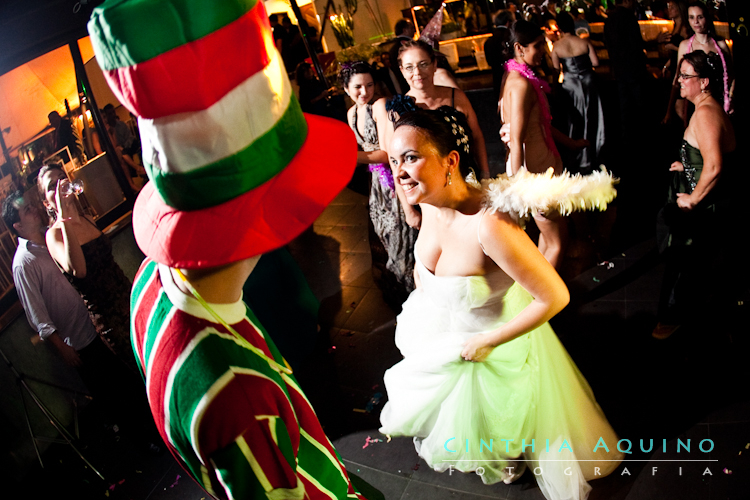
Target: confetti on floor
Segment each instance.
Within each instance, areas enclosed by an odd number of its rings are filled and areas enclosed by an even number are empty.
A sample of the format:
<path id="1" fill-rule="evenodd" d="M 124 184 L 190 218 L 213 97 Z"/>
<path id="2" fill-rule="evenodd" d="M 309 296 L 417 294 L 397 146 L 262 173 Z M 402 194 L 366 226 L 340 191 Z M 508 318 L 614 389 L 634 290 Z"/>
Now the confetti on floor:
<path id="1" fill-rule="evenodd" d="M 367 448 L 370 444 L 373 444 L 378 442 L 382 442 L 384 440 L 376 438 L 374 440 L 371 436 L 367 436 L 364 446 L 362 447 L 363 449 Z"/>

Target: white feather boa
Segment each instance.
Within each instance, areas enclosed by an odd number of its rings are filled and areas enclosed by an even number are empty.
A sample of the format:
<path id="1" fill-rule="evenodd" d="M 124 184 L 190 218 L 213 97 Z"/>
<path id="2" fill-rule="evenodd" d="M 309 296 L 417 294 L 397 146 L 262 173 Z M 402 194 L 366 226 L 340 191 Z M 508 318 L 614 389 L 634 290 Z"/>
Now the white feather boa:
<path id="1" fill-rule="evenodd" d="M 485 203 L 492 212 L 497 211 L 506 212 L 521 219 L 554 209 L 563 215 L 568 215 L 572 212 L 597 209 L 603 211 L 617 195 L 614 185 L 620 180 L 615 178 L 602 166 L 602 169 L 585 176 L 578 174 L 572 175 L 566 171 L 561 175 L 555 176 L 551 167 L 545 174 L 535 174 L 522 169 L 515 175 L 502 174 L 493 179 L 481 181 L 485 192 Z"/>

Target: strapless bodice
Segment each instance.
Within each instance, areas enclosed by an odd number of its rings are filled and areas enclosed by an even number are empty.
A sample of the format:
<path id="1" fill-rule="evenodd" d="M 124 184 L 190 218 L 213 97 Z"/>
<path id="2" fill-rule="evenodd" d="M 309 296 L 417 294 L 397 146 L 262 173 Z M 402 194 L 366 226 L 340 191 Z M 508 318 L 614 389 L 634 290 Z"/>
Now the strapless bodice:
<path id="1" fill-rule="evenodd" d="M 590 58 L 588 54 L 582 54 L 577 56 L 568 58 L 560 58 L 560 61 L 563 67 L 564 74 L 568 75 L 571 74 L 580 74 L 591 70 L 592 66 Z"/>
<path id="2" fill-rule="evenodd" d="M 421 293 L 425 294 L 435 306 L 435 311 L 442 311 L 454 324 L 455 329 L 460 331 L 466 329 L 473 332 L 495 328 L 498 319 L 501 315 L 503 307 L 503 299 L 515 281 L 499 268 L 486 276 L 437 276 L 426 268 L 415 251 L 415 264 L 421 283 Z"/>

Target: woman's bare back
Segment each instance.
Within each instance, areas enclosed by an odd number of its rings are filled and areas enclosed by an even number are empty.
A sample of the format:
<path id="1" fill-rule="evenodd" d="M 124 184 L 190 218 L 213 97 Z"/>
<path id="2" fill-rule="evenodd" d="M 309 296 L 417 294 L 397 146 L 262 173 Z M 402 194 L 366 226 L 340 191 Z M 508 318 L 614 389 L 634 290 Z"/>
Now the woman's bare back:
<path id="1" fill-rule="evenodd" d="M 545 140 L 543 120 L 536 92 L 532 89 L 529 81 L 517 72 L 507 72 L 501 90 L 501 97 L 499 105 L 501 123 L 513 123 L 513 113 L 510 96 L 512 93 L 518 95 L 518 92 L 512 92 L 514 87 L 527 86 L 526 90 L 523 94 L 527 100 L 522 109 L 528 110 L 526 118 L 526 130 L 522 140 L 524 147 L 524 165 L 530 172 L 543 173 L 552 166 L 558 174 L 562 172 L 562 164 L 559 156 L 549 149 Z M 514 133 L 512 124 L 510 132 L 512 138 Z M 511 161 L 509 154 L 508 161 L 508 169 Z"/>

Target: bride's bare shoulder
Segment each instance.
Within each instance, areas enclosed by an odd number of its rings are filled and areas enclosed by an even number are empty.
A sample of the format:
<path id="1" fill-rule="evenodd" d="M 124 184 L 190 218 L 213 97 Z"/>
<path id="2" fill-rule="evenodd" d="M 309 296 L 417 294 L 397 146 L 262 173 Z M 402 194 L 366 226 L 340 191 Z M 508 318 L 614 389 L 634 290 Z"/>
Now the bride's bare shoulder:
<path id="1" fill-rule="evenodd" d="M 497 239 L 501 240 L 510 237 L 523 235 L 528 237 L 515 219 L 508 213 L 497 210 L 493 211 L 487 210 L 481 217 L 481 221 L 478 230 L 480 238 L 483 242 L 490 239 Z"/>

